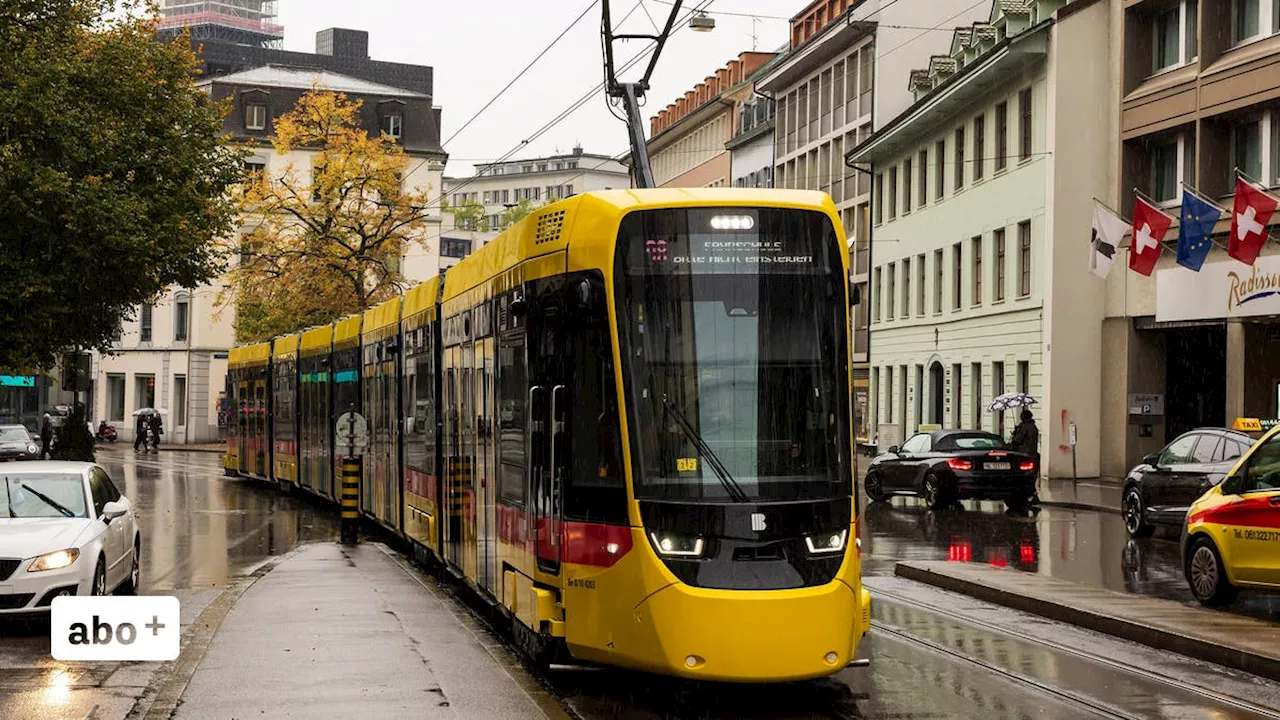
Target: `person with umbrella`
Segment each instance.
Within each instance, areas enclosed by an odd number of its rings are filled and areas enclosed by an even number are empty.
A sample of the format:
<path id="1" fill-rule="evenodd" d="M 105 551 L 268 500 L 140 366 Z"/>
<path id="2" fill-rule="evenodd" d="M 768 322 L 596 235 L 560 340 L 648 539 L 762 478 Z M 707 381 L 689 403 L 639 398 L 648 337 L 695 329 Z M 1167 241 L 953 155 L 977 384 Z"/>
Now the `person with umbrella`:
<path id="1" fill-rule="evenodd" d="M 1028 408 L 1024 407 L 1020 414 L 1021 420 L 1015 428 L 1010 443 L 1010 448 L 1016 452 L 1020 452 L 1035 458 L 1037 470 L 1040 465 L 1039 450 L 1039 431 L 1032 414 Z"/>
<path id="2" fill-rule="evenodd" d="M 151 441 L 152 443 L 151 452 L 158 452 L 161 435 L 163 434 L 163 427 L 161 413 L 158 412 L 151 414 L 149 421 L 152 437 Z"/>
<path id="3" fill-rule="evenodd" d="M 50 453 L 53 437 L 53 427 L 50 414 L 46 412 L 43 416 L 40 432 L 41 446 L 41 459 L 49 459 Z"/>
<path id="4" fill-rule="evenodd" d="M 150 426 L 147 413 L 137 412 L 135 423 L 135 436 L 134 451 L 138 451 L 140 446 L 145 447 L 147 440 L 147 433 Z"/>

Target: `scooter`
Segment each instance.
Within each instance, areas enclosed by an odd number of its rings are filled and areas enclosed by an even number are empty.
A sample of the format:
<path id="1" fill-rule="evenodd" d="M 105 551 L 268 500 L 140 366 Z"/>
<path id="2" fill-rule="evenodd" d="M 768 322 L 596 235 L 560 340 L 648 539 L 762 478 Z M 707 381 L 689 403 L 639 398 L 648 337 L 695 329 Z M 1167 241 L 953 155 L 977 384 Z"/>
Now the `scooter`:
<path id="1" fill-rule="evenodd" d="M 95 433 L 95 439 L 99 442 L 104 442 L 115 443 L 118 438 L 116 429 L 111 425 L 99 425 Z"/>

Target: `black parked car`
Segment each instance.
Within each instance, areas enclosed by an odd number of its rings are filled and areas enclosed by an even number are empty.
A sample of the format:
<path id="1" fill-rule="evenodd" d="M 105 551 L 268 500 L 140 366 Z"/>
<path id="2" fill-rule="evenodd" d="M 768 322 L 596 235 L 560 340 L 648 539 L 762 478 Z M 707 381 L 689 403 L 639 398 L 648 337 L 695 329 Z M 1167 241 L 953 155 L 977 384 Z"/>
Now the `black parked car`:
<path id="1" fill-rule="evenodd" d="M 1008 450 L 1005 442 L 996 434 L 969 430 L 940 430 L 915 434 L 900 447 L 894 446 L 871 461 L 864 484 L 867 495 L 872 501 L 882 501 L 895 494 L 910 493 L 923 497 L 930 508 L 937 508 L 960 499 L 1003 499 L 1010 509 L 1025 509 L 1036 492 L 1037 467 L 1034 457 Z"/>
<path id="2" fill-rule="evenodd" d="M 1221 428 L 1201 428 L 1184 433 L 1166 446 L 1161 452 L 1146 456 L 1141 463 L 1128 473 L 1122 493 L 1122 506 L 1126 527 L 1131 536 L 1140 537 L 1149 535 L 1156 525 L 1183 525 L 1188 507 L 1209 489 L 1223 480 L 1238 460 L 1255 441 L 1248 434 Z"/>

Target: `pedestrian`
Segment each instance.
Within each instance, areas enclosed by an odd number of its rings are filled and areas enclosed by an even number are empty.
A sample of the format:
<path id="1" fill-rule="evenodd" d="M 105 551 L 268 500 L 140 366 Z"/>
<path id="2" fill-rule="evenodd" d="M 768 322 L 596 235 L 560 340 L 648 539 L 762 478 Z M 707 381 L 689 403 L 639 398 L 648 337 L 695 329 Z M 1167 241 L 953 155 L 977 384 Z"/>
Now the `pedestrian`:
<path id="1" fill-rule="evenodd" d="M 150 423 L 150 428 L 152 432 L 152 452 L 158 452 L 161 436 L 163 433 L 163 427 L 160 413 L 157 412 L 151 416 Z"/>
<path id="2" fill-rule="evenodd" d="M 51 420 L 50 414 L 46 413 L 43 416 L 40 432 L 41 446 L 41 459 L 49 459 L 54 431 Z"/>
<path id="3" fill-rule="evenodd" d="M 1021 413 L 1021 421 L 1015 428 L 1010 443 L 1010 447 L 1013 451 L 1030 455 L 1036 459 L 1037 471 L 1039 467 L 1039 431 L 1030 410 L 1024 408 Z"/>
<path id="4" fill-rule="evenodd" d="M 145 449 L 147 441 L 147 436 L 150 426 L 147 414 L 138 414 L 135 424 L 135 440 L 134 447 L 135 453 L 141 446 Z"/>

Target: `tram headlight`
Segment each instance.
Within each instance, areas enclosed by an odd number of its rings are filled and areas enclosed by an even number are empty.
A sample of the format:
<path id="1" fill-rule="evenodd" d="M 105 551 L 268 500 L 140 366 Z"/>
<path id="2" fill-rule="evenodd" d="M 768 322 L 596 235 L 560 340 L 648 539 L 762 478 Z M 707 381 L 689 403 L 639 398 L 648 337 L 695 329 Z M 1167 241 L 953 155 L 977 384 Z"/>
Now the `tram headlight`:
<path id="1" fill-rule="evenodd" d="M 846 546 L 848 535 L 848 529 L 843 529 L 838 531 L 819 533 L 805 536 L 805 543 L 810 554 L 819 555 L 842 553 Z"/>
<path id="2" fill-rule="evenodd" d="M 665 532 L 663 533 L 651 533 L 652 541 L 659 554 L 666 556 L 685 557 L 700 557 L 704 549 L 704 540 L 699 537 L 687 537 Z"/>

